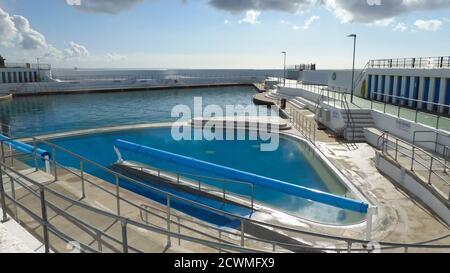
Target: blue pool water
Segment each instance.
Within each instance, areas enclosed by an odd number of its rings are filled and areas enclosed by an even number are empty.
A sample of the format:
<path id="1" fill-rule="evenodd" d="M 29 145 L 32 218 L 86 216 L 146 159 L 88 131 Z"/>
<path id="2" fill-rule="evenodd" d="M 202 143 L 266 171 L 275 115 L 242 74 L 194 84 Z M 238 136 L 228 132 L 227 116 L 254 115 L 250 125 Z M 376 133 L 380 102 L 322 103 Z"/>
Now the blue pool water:
<path id="1" fill-rule="evenodd" d="M 157 128 L 155 129 L 145 129 L 79 136 L 53 140 L 54 143 L 95 161 L 105 166 L 109 166 L 118 159 L 113 150 L 113 144 L 116 139 L 121 139 L 222 165 L 257 174 L 318 190 L 344 196 L 348 191 L 313 154 L 306 145 L 288 137 L 281 137 L 279 149 L 273 152 L 260 152 L 261 141 L 176 141 L 171 138 L 171 128 Z M 320 222 L 332 224 L 343 224 L 354 223 L 362 220 L 362 215 L 348 211 L 344 213 L 339 209 L 320 204 L 262 187 L 255 187 L 255 200 L 293 215 Z M 154 160 L 137 155 L 123 152 L 124 159 L 141 162 L 168 171 L 205 175 L 207 174 L 164 162 Z M 60 163 L 79 168 L 79 162 L 70 156 L 58 153 L 57 159 Z M 113 182 L 114 180 L 105 173 L 91 166 L 86 166 L 88 172 Z M 228 190 L 250 195 L 250 188 L 243 186 L 232 186 Z M 242 215 L 248 214 L 248 210 L 243 210 L 237 207 L 230 207 L 225 210 Z M 202 182 L 214 184 L 213 180 L 205 178 Z M 143 190 L 134 188 L 132 190 L 143 194 Z M 163 197 L 160 202 L 165 202 Z"/>
<path id="2" fill-rule="evenodd" d="M 245 106 L 252 105 L 252 96 L 257 91 L 252 87 L 241 86 L 237 87 L 201 88 L 127 92 L 66 95 L 37 96 L 29 97 L 20 97 L 10 101 L 0 102 L 0 123 L 13 125 L 13 135 L 18 137 L 44 134 L 72 130 L 85 129 L 134 124 L 167 121 L 175 120 L 171 117 L 171 111 L 174 106 L 182 104 L 192 107 L 194 103 L 194 97 L 203 97 L 203 105 L 215 104 L 223 107 L 236 104 Z"/>

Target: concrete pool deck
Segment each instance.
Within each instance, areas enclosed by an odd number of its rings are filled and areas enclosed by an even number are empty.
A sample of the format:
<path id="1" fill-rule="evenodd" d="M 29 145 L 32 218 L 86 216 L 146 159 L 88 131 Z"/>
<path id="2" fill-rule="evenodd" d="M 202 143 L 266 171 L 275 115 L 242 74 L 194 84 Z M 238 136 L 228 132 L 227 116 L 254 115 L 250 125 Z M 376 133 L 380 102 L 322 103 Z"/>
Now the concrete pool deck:
<path id="1" fill-rule="evenodd" d="M 317 145 L 320 150 L 338 169 L 342 170 L 349 179 L 372 204 L 378 207 L 378 214 L 375 219 L 373 234 L 373 241 L 379 241 L 401 243 L 415 243 L 432 239 L 450 234 L 449 228 L 423 206 L 405 193 L 402 189 L 398 188 L 390 181 L 378 172 L 374 164 L 375 150 L 367 144 L 357 144 L 357 149 L 351 148 L 345 143 L 335 139 L 327 132 L 317 130 Z M 365 235 L 365 224 L 343 227 L 322 225 L 300 219 L 272 209 L 261 207 L 259 211 L 254 214 L 252 218 L 286 227 L 332 235 L 358 239 L 363 239 Z M 99 132 L 108 132 L 108 130 L 122 130 L 170 126 L 170 123 L 124 126 L 80 131 L 67 134 L 57 134 L 44 136 L 44 138 L 55 138 L 70 135 L 89 134 Z M 60 191 L 77 196 L 76 192 L 80 190 L 74 187 L 74 177 L 67 172 L 59 177 L 58 183 L 53 183 Z M 110 210 L 114 210 L 115 204 L 110 198 L 99 193 L 88 196 L 90 204 L 103 207 Z M 290 236 L 298 241 L 325 247 L 330 246 L 331 242 L 327 242 L 321 239 L 285 232 L 284 234 Z M 127 191 L 126 198 L 143 204 L 148 202 L 153 206 L 163 207 L 152 201 Z M 196 246 L 179 249 L 179 251 L 197 252 L 210 250 Z M 92 176 L 93 180 L 114 191 L 113 185 Z M 135 219 L 139 219 L 138 211 L 129 210 L 129 215 Z M 290 129 L 287 133 L 301 137 L 301 133 L 295 129 Z M 314 119 L 314 114 L 306 110 L 302 110 L 308 118 Z M 158 247 L 147 251 L 164 251 L 164 243 Z M 164 242 L 163 238 L 150 236 L 150 241 L 154 240 Z M 161 219 L 150 218 L 158 223 L 165 225 Z M 439 243 L 450 244 L 450 239 L 448 238 Z M 172 251 L 178 251 L 177 246 Z M 250 243 L 249 246 L 257 246 Z M 183 217 L 190 217 L 184 214 Z"/>

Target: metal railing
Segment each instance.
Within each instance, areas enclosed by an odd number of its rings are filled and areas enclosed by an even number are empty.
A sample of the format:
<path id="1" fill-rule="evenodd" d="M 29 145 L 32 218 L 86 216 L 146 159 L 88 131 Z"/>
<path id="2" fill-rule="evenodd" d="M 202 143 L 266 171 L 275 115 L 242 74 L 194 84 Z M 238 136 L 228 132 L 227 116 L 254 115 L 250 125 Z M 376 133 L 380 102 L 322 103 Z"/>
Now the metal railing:
<path id="1" fill-rule="evenodd" d="M 12 137 L 12 126 L 7 124 L 0 123 L 0 134 L 8 137 Z"/>
<path id="2" fill-rule="evenodd" d="M 302 71 L 307 70 L 316 70 L 316 64 L 298 64 L 300 65 L 296 65 L 288 66 L 287 69 L 290 70 Z"/>
<path id="3" fill-rule="evenodd" d="M 254 205 L 255 201 L 254 194 L 254 184 L 246 182 L 239 181 L 215 177 L 206 176 L 192 173 L 178 172 L 171 172 L 149 166 L 140 165 L 134 161 L 129 167 L 138 169 L 143 173 L 149 173 L 161 179 L 166 179 L 175 183 L 178 185 L 183 185 L 205 193 L 220 194 L 223 200 L 236 201 L 235 197 L 242 198 L 248 198 L 248 203 L 252 211 L 254 211 Z M 231 186 L 238 187 L 243 186 L 249 189 L 249 194 L 245 195 L 234 191 L 230 194 L 229 190 Z M 221 184 L 221 186 L 215 185 L 212 184 Z M 210 180 L 207 182 L 202 180 Z M 239 200 L 242 202 L 247 200 Z"/>
<path id="4" fill-rule="evenodd" d="M 415 131 L 413 134 L 413 143 L 414 145 L 419 144 L 430 144 L 435 147 L 434 148 L 434 152 L 439 154 L 442 155 L 442 156 L 445 161 L 446 164 L 450 156 L 450 147 L 446 143 L 450 143 L 450 136 L 449 134 L 438 131 Z M 420 139 L 420 136 L 424 137 L 426 139 Z M 443 139 L 444 137 L 445 141 Z"/>
<path id="5" fill-rule="evenodd" d="M 429 69 L 433 69 L 450 68 L 450 59 L 449 55 L 444 57 L 426 57 L 408 58 L 388 59 L 370 60 L 368 68 L 410 68 Z"/>
<path id="6" fill-rule="evenodd" d="M 407 118 L 402 116 L 402 110 L 415 111 L 414 115 L 409 119 L 415 123 L 419 123 L 420 114 L 423 114 L 435 116 L 436 122 L 434 125 L 426 124 L 437 129 L 441 129 L 441 120 L 446 119 L 449 123 L 450 121 L 449 117 L 450 105 L 436 103 L 415 99 L 399 96 L 391 95 L 379 92 L 373 92 L 370 101 L 370 109 L 394 115 L 398 118 Z M 427 110 L 430 106 L 433 110 L 431 113 Z M 381 104 L 383 109 L 378 109 L 377 106 Z M 377 100 L 378 96 L 380 96 L 381 100 Z M 392 111 L 392 107 L 397 109 Z M 423 109 L 425 105 L 426 109 Z M 420 123 L 425 124 L 421 122 Z"/>
<path id="7" fill-rule="evenodd" d="M 409 159 L 408 163 L 403 163 L 408 165 L 409 169 L 417 174 L 422 174 L 426 176 L 423 179 L 425 183 L 432 187 L 450 202 L 450 177 L 446 173 L 450 167 L 446 162 L 425 150 L 417 146 L 411 144 L 399 138 L 392 135 L 387 132 L 385 132 L 378 138 L 378 148 L 382 151 L 384 155 L 389 155 L 398 163 L 402 164 L 402 159 L 405 158 Z M 391 155 L 389 149 L 393 150 Z M 447 175 L 447 179 L 443 177 Z"/>
<path id="8" fill-rule="evenodd" d="M 102 252 L 107 240 L 120 244 L 120 249 L 114 249 L 110 251 L 126 252 L 131 251 L 137 252 L 141 250 L 128 244 L 128 235 L 136 228 L 162 235 L 167 237 L 167 247 L 171 246 L 171 238 L 209 247 L 221 251 L 248 252 L 260 252 L 261 248 L 250 248 L 245 246 L 251 241 L 273 247 L 271 251 L 276 251 L 277 246 L 283 249 L 294 249 L 296 251 L 353 252 L 372 252 L 372 242 L 357 239 L 334 236 L 301 230 L 264 222 L 236 215 L 168 193 L 122 175 L 71 152 L 67 152 L 80 160 L 80 170 L 76 171 L 58 164 L 54 155 L 51 161 L 54 180 L 58 182 L 58 173 L 63 170 L 80 178 L 80 200 L 75 200 L 50 188 L 50 185 L 38 183 L 7 165 L 6 160 L 1 161 L 0 177 L 6 176 L 16 183 L 21 182 L 21 187 L 35 187 L 44 194 L 39 196 L 43 210 L 50 208 L 83 229 L 95 234 L 95 240 L 89 245 L 80 244 L 80 251 L 93 252 Z M 225 243 L 222 235 L 231 233 L 211 228 L 219 234 L 214 241 L 207 240 L 183 234 L 180 230 L 185 228 L 191 231 L 196 228 L 188 226 L 182 223 L 178 226 L 178 231 L 174 231 L 171 227 L 174 223 L 173 219 L 182 215 L 177 215 L 171 204 L 175 200 L 186 202 L 196 207 L 234 219 L 240 223 L 240 231 L 233 234 L 241 240 L 239 244 Z M 163 208 L 156 211 L 163 214 L 163 220 L 167 222 L 167 227 L 163 228 L 146 223 L 141 223 L 123 216 L 120 208 L 122 203 L 137 209 L 144 220 L 147 214 L 154 215 L 155 211 L 146 209 L 146 205 L 138 204 L 128 200 L 122 195 L 120 180 L 125 180 L 153 191 L 158 192 L 165 196 L 167 202 Z M 86 222 L 60 208 L 47 199 L 49 195 L 55 196 L 69 203 L 68 207 L 80 207 L 101 217 L 108 217 L 121 225 L 121 238 L 108 235 L 106 231 L 96 230 Z M 44 212 L 40 215 L 31 212 L 20 200 L 15 198 L 14 193 L 8 194 L 4 187 L 3 179 L 0 184 L 0 204 L 7 209 L 6 200 L 23 210 L 38 222 L 43 228 L 43 240 L 47 250 L 50 250 L 50 238 L 45 233 L 51 233 L 65 242 L 74 242 L 77 238 L 71 238 L 52 225 Z M 295 244 L 252 237 L 245 234 L 245 228 L 249 225 L 257 225 L 273 231 L 282 232 L 292 238 L 301 238 L 305 240 L 329 241 L 334 247 L 323 248 L 301 243 Z M 450 245 L 442 244 L 431 244 L 450 237 L 450 234 L 425 242 L 410 244 L 382 242 L 378 243 L 380 251 L 386 251 L 401 250 L 406 252 L 411 249 L 428 250 L 450 250 Z M 117 200 L 117 213 L 107 212 L 90 206 L 80 201 L 91 193 L 86 191 L 92 188 L 97 189 L 107 193 Z M 116 191 L 111 191 L 92 181 L 85 171 L 86 164 L 91 164 L 115 177 L 116 183 L 114 184 Z M 63 149 L 51 143 L 34 138 L 34 144 L 36 148 L 38 142 L 49 144 L 52 150 Z M 198 226 L 206 226 L 203 222 L 194 219 L 187 221 Z M 38 157 L 35 152 L 31 157 L 37 162 Z M 3 220 L 7 220 L 8 217 L 4 209 Z M 99 246 L 93 249 L 91 245 L 95 243 Z M 40 169 L 39 165 L 35 165 L 36 170 Z M 200 235 L 206 235 L 197 229 Z M 25 184 L 17 178 L 24 179 Z M 178 218 L 184 221 L 186 217 Z M 7 156 L 3 152 L 2 157 Z M 86 185 L 92 186 L 87 189 Z"/>
<path id="9" fill-rule="evenodd" d="M 15 68 L 36 69 L 49 70 L 51 69 L 51 65 L 47 64 L 42 64 L 24 63 L 5 63 L 5 68 Z"/>
<path id="10" fill-rule="evenodd" d="M 315 121 L 309 119 L 299 111 L 296 110 L 292 108 L 290 108 L 290 121 L 293 126 L 303 135 L 305 139 L 315 146 L 317 146 L 316 139 L 316 135 L 317 125 Z"/>

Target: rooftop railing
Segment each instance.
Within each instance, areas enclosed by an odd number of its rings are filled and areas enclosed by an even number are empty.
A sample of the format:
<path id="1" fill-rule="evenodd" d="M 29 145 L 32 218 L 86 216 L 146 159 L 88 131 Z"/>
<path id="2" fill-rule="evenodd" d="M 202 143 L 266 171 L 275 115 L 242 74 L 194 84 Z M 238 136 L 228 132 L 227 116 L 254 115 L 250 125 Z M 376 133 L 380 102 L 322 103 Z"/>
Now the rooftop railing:
<path id="1" fill-rule="evenodd" d="M 47 64 L 41 64 L 23 63 L 5 63 L 5 66 L 0 68 L 17 68 L 34 69 L 49 70 L 51 69 L 51 65 Z"/>
<path id="2" fill-rule="evenodd" d="M 392 59 L 388 59 L 370 60 L 368 63 L 368 68 L 390 68 L 413 69 L 441 69 L 446 68 L 446 69 L 450 68 L 450 56 L 446 56 L 444 57 L 428 57 L 408 58 Z"/>

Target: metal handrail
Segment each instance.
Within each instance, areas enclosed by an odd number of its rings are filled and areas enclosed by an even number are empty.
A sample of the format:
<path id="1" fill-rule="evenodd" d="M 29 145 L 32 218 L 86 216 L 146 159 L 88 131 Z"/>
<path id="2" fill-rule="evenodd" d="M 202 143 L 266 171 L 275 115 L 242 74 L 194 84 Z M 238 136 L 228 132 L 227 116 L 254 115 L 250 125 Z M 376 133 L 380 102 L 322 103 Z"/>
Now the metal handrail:
<path id="1" fill-rule="evenodd" d="M 382 136 L 379 137 L 383 139 L 381 145 L 381 149 L 383 154 L 388 153 L 388 148 L 394 149 L 395 153 L 395 161 L 398 161 L 398 153 L 406 157 L 411 159 L 411 166 L 410 170 L 414 172 L 414 165 L 418 164 L 427 170 L 428 174 L 428 181 L 424 181 L 431 185 L 435 186 L 432 180 L 432 174 L 439 178 L 445 184 L 449 186 L 449 191 L 447 199 L 450 203 L 450 181 L 448 181 L 440 175 L 435 171 L 436 163 L 439 163 L 444 169 L 444 171 L 450 168 L 447 162 L 442 162 L 440 158 L 438 158 L 424 149 L 417 146 L 411 144 L 399 138 L 392 135 L 387 132 L 383 132 Z M 417 160 L 416 151 L 420 151 L 430 158 L 430 165 L 427 165 Z M 407 145 L 401 147 L 404 149 L 408 149 L 405 147 L 411 146 L 411 154 L 404 152 L 400 150 L 400 143 Z M 395 140 L 395 144 L 391 145 L 390 137 Z M 380 144 L 380 138 L 377 143 Z"/>
<path id="2" fill-rule="evenodd" d="M 440 136 L 446 137 L 446 138 L 450 140 L 450 134 L 445 133 L 438 131 L 433 131 L 427 130 L 429 131 L 414 131 L 413 136 L 413 144 L 420 143 L 433 143 L 435 146 L 435 152 L 438 153 L 439 151 L 438 147 L 442 147 L 443 149 L 442 155 L 443 155 L 445 161 L 447 161 L 449 156 L 448 152 L 450 151 L 450 147 L 447 145 L 440 143 L 439 140 Z M 433 140 L 417 140 L 417 135 L 420 134 L 432 134 L 436 136 Z"/>
<path id="3" fill-rule="evenodd" d="M 317 238 L 326 239 L 343 242 L 350 246 L 350 252 L 352 244 L 359 244 L 366 245 L 371 243 L 369 241 L 340 237 L 299 230 L 291 228 L 276 225 L 242 217 L 237 215 L 235 215 L 213 208 L 207 206 L 202 204 L 195 204 L 198 206 L 223 215 L 229 216 L 233 218 L 241 221 L 241 226 L 242 228 L 244 223 L 250 223 L 267 227 L 273 229 L 279 229 L 286 232 L 292 232 L 301 235 L 309 236 Z M 400 248 L 407 247 L 411 248 L 415 247 L 422 248 L 427 248 L 422 246 L 417 246 L 410 244 L 386 243 L 381 243 L 381 245 L 390 247 L 397 246 Z M 110 170 L 105 168 L 97 163 L 93 162 L 94 165 L 106 170 L 118 177 L 124 178 L 128 180 L 141 185 L 146 187 L 146 185 L 132 179 L 123 176 Z M 175 196 L 171 196 L 170 194 L 166 194 L 168 199 L 172 198 L 180 200 L 186 202 L 195 203 L 190 200 Z M 448 248 L 448 246 L 442 246 L 438 245 L 430 248 Z M 118 214 L 118 220 L 128 220 Z M 242 238 L 245 239 L 245 235 L 241 230 Z M 84 207 L 88 206 L 82 203 L 77 205 L 79 205 Z M 186 237 L 181 236 L 181 239 L 185 240 Z M 153 189 L 160 192 L 163 191 L 157 189 Z M 91 160 L 85 159 L 88 161 L 92 162 Z M 147 188 L 153 188 L 148 186 L 147 186 Z M 171 237 L 180 238 L 175 236 Z M 175 233 L 171 233 L 172 236 Z M 281 244 L 278 241 L 277 244 Z M 336 251 L 342 251 L 341 249 Z"/>
<path id="4" fill-rule="evenodd" d="M 369 68 L 410 68 L 435 69 L 450 68 L 450 56 L 441 56 L 439 57 L 428 57 L 406 58 L 389 59 L 385 59 L 369 60 Z"/>

